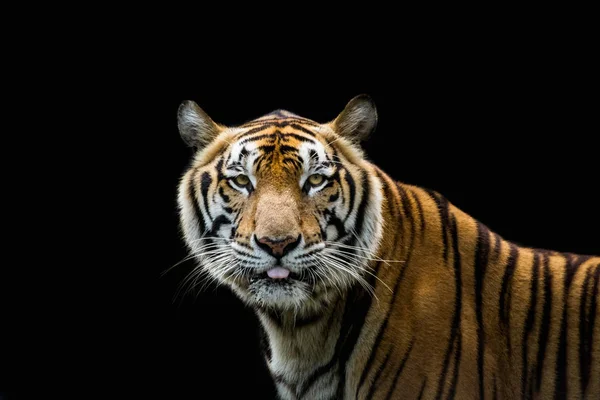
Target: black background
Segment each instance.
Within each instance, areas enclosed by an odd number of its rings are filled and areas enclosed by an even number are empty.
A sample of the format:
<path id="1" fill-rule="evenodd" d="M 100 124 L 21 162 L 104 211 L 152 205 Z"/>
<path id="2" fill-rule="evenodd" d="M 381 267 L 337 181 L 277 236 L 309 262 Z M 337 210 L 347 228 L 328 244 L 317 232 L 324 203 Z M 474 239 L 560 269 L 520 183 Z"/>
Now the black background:
<path id="1" fill-rule="evenodd" d="M 93 171 L 99 178 L 84 180 L 85 200 L 94 200 L 93 213 L 108 230 L 97 244 L 86 242 L 84 256 L 67 278 L 40 296 L 18 302 L 9 334 L 13 344 L 6 347 L 0 392 L 10 399 L 40 386 L 44 376 L 51 376 L 48 393 L 72 393 L 83 399 L 101 393 L 113 398 L 271 398 L 273 388 L 260 356 L 255 317 L 227 289 L 212 287 L 204 292 L 174 299 L 179 283 L 194 266 L 190 260 L 162 274 L 187 255 L 177 224 L 176 186 L 192 155 L 178 136 L 176 111 L 182 100 L 195 100 L 215 121 L 227 125 L 240 124 L 280 107 L 323 123 L 334 118 L 351 98 L 363 92 L 372 96 L 379 110 L 379 128 L 364 145 L 368 158 L 397 180 L 433 189 L 499 234 L 522 245 L 588 254 L 600 254 L 600 213 L 598 148 L 597 65 L 592 63 L 594 52 L 583 31 L 566 33 L 556 26 L 552 31 L 529 30 L 512 36 L 501 34 L 480 37 L 472 31 L 469 38 L 439 35 L 425 42 L 413 40 L 416 33 L 381 51 L 367 46 L 356 52 L 334 48 L 324 55 L 271 47 L 252 59 L 235 53 L 197 63 L 180 56 L 169 58 L 179 67 L 167 71 L 152 64 L 159 56 L 144 61 L 147 75 L 140 77 L 139 63 L 115 68 L 119 83 L 108 86 L 108 97 L 97 96 L 93 117 L 98 123 L 102 151 L 91 154 L 96 145 L 78 151 L 86 161 L 75 168 Z M 70 263 L 80 254 L 69 247 L 65 257 Z M 21 276 L 15 287 L 19 290 L 30 284 Z M 101 251 L 90 255 L 90 247 Z"/>

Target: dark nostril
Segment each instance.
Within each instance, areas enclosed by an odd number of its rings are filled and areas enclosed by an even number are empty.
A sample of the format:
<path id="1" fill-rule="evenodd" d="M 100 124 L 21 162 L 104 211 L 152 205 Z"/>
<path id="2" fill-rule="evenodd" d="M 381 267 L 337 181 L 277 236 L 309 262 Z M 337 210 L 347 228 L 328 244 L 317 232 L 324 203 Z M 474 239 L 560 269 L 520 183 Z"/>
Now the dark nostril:
<path id="1" fill-rule="evenodd" d="M 302 235 L 298 235 L 296 238 L 291 236 L 281 239 L 272 238 L 268 237 L 263 237 L 256 240 L 256 243 L 269 254 L 279 259 L 292 250 L 299 244 Z"/>

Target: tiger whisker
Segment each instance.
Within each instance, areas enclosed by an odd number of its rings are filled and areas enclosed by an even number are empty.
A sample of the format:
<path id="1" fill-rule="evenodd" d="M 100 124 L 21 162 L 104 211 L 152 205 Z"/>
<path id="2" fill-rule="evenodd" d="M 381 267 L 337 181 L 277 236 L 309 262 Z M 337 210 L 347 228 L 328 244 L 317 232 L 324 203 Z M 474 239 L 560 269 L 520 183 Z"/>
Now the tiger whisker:
<path id="1" fill-rule="evenodd" d="M 381 279 L 375 274 L 365 269 L 364 272 L 372 276 L 380 282 L 392 293 L 392 289 Z M 340 262 L 344 262 L 344 261 L 348 262 L 349 261 L 343 258 L 338 258 L 338 257 L 338 255 L 334 254 L 327 254 L 326 252 L 325 256 L 332 258 L 332 257 L 336 260 Z M 345 256 L 341 255 L 339 257 L 343 257 Z"/>
<path id="2" fill-rule="evenodd" d="M 351 276 L 372 296 L 379 300 L 375 294 L 374 289 L 357 271 L 353 269 L 351 265 L 344 264 L 343 260 L 338 259 L 328 254 L 323 254 L 323 252 L 319 254 L 323 261 L 327 261 L 327 265 L 338 269 L 347 273 Z"/>
<path id="3" fill-rule="evenodd" d="M 386 263 L 405 263 L 405 261 L 397 260 L 390 260 L 382 259 L 378 257 L 373 258 L 371 257 L 364 256 L 348 251 L 337 249 L 334 251 L 350 255 L 364 259 L 371 261 L 377 261 Z"/>

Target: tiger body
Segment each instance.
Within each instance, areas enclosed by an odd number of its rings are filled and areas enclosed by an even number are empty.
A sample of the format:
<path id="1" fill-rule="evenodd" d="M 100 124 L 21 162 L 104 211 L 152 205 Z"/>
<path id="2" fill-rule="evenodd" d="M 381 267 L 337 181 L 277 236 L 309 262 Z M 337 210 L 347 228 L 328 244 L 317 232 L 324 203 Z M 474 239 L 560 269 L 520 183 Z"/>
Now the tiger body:
<path id="1" fill-rule="evenodd" d="M 202 148 L 181 180 L 179 198 L 182 228 L 187 244 L 200 263 L 193 280 L 205 276 L 228 286 L 256 312 L 264 330 L 265 359 L 281 399 L 544 399 L 555 398 L 582 399 L 600 398 L 600 328 L 599 303 L 600 258 L 521 247 L 504 239 L 433 191 L 397 182 L 366 159 L 352 138 L 374 128 L 373 107 L 363 99 L 351 102 L 340 116 L 330 124 L 320 124 L 286 112 L 277 112 L 233 129 L 216 125 L 195 105 L 180 108 L 180 129 L 187 143 Z"/>

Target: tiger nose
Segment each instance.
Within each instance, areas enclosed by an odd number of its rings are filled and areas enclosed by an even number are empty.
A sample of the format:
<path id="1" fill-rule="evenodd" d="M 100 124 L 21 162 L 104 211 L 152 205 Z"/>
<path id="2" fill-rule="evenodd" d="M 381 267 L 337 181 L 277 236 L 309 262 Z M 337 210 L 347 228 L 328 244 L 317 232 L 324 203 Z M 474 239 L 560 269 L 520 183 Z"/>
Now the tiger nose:
<path id="1" fill-rule="evenodd" d="M 263 237 L 256 240 L 257 244 L 268 253 L 273 256 L 279 259 L 292 250 L 299 244 L 301 238 L 301 234 L 296 237 L 290 236 L 282 239 L 267 237 Z"/>

